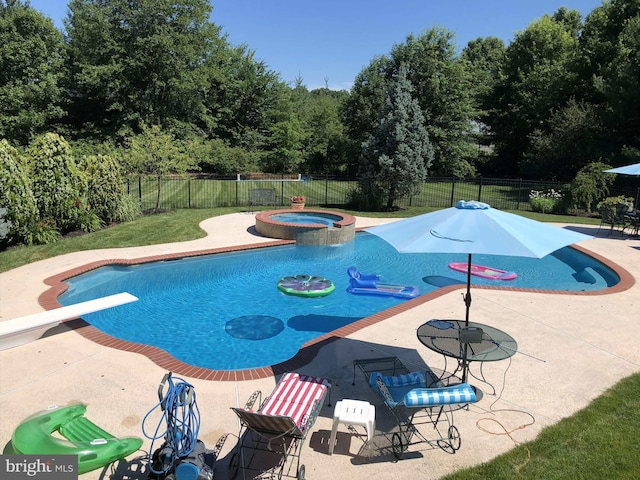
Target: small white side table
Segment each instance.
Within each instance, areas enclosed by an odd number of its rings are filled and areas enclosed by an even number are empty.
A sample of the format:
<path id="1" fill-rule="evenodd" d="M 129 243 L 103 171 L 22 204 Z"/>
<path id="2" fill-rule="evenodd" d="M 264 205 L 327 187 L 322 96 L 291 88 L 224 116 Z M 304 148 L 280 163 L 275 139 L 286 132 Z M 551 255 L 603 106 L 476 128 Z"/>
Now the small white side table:
<path id="1" fill-rule="evenodd" d="M 332 430 L 330 438 L 329 451 L 329 455 L 333 455 L 336 435 L 339 423 L 350 425 L 357 425 L 365 427 L 367 432 L 367 445 L 369 446 L 373 438 L 375 430 L 375 406 L 365 401 L 346 399 L 337 402 L 335 408 L 334 413 Z"/>

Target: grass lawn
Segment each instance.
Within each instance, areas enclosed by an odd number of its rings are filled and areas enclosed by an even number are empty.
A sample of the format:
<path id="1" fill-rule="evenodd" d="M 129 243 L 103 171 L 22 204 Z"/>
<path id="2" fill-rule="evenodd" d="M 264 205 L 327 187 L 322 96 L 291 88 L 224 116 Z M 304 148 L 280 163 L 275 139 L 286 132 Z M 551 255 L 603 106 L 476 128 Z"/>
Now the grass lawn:
<path id="1" fill-rule="evenodd" d="M 580 479 L 589 480 L 640 479 L 640 468 L 637 459 L 640 454 L 640 444 L 636 437 L 640 429 L 640 374 L 635 374 L 622 380 L 612 388 L 596 399 L 586 408 L 552 426 L 545 428 L 534 441 L 522 444 L 489 462 L 475 467 L 461 470 L 443 478 L 447 480 L 505 480 L 518 479 L 529 480 Z"/>
<path id="2" fill-rule="evenodd" d="M 640 374 L 635 374 L 625 379 L 591 403 L 588 407 L 550 427 L 545 428 L 534 441 L 516 446 L 510 451 L 485 464 L 462 470 L 444 478 L 448 480 L 505 479 L 631 479 L 640 478 L 640 468 L 636 459 L 640 456 L 640 444 L 636 437 L 640 429 Z M 212 209 L 184 209 L 142 217 L 136 221 L 111 227 L 91 234 L 67 237 L 51 245 L 12 248 L 0 253 L 0 271 L 5 271 L 36 261 L 72 252 L 91 249 L 136 246 L 191 240 L 205 236 L 198 224 L 208 217 L 246 210 L 242 208 L 229 207 Z M 599 219 L 536 214 L 529 212 L 513 212 L 541 221 L 561 223 L 578 223 L 599 225 Z M 338 210 L 357 215 L 373 217 L 406 217 L 432 211 L 426 208 L 409 208 L 401 211 L 375 213 Z"/>

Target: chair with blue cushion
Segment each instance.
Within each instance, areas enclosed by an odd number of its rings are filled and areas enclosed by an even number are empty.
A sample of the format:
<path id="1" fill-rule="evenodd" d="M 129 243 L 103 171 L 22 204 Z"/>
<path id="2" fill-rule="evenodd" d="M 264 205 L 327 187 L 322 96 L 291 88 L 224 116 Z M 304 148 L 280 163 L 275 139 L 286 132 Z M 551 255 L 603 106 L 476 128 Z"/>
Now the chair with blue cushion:
<path id="1" fill-rule="evenodd" d="M 399 431 L 392 435 L 392 449 L 395 456 L 399 459 L 408 446 L 423 442 L 434 443 L 442 449 L 450 453 L 455 453 L 461 446 L 459 430 L 453 424 L 453 412 L 457 409 L 477 401 L 476 389 L 467 383 L 449 384 L 442 383 L 453 378 L 441 379 L 430 369 L 423 371 L 410 371 L 395 357 L 388 357 L 388 359 L 358 360 L 354 362 L 365 376 L 371 388 L 380 398 L 396 419 Z M 440 437 L 433 439 L 426 438 L 416 426 L 426 423 L 431 424 Z M 377 371 L 372 370 L 369 366 L 379 367 L 384 365 L 384 360 L 393 361 L 393 369 L 386 369 L 382 371 L 393 371 L 393 375 L 385 375 Z M 444 434 L 440 432 L 441 423 L 446 423 L 447 427 Z"/>

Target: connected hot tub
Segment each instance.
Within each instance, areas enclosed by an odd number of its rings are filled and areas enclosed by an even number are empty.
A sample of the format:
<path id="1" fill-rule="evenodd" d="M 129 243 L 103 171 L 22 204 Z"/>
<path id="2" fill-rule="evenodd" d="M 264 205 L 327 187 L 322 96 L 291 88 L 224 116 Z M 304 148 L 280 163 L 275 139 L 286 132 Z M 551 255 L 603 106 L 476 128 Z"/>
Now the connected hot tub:
<path id="1" fill-rule="evenodd" d="M 293 240 L 302 245 L 326 245 L 344 243 L 351 241 L 355 238 L 355 225 L 356 219 L 351 215 L 332 211 L 318 210 L 272 210 L 256 214 L 256 230 L 259 234 L 273 238 Z"/>

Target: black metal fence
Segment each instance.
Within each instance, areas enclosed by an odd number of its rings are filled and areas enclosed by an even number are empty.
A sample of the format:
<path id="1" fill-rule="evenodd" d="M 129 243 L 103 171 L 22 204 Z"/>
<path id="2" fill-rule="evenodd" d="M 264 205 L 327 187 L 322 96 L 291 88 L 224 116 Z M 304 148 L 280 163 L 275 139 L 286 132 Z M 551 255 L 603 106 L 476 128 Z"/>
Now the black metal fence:
<path id="1" fill-rule="evenodd" d="M 129 193 L 138 197 L 144 210 L 155 208 L 212 208 L 234 206 L 239 207 L 248 206 L 249 189 L 273 189 L 279 206 L 289 205 L 291 196 L 305 195 L 307 205 L 311 207 L 348 207 L 357 186 L 357 178 L 328 175 L 292 175 L 272 176 L 264 175 L 244 177 L 237 176 L 224 176 L 165 177 L 159 180 L 155 177 L 138 176 L 128 180 Z M 399 199 L 398 205 L 437 208 L 453 206 L 458 200 L 475 200 L 485 202 L 496 208 L 504 210 L 530 210 L 529 197 L 532 191 L 548 192 L 552 190 L 561 192 L 567 188 L 567 183 L 536 181 L 520 179 L 474 178 L 458 179 L 454 177 L 432 177 L 425 182 L 419 194 Z M 640 193 L 639 187 L 615 187 L 610 189 L 610 196 L 623 195 L 637 199 Z"/>

